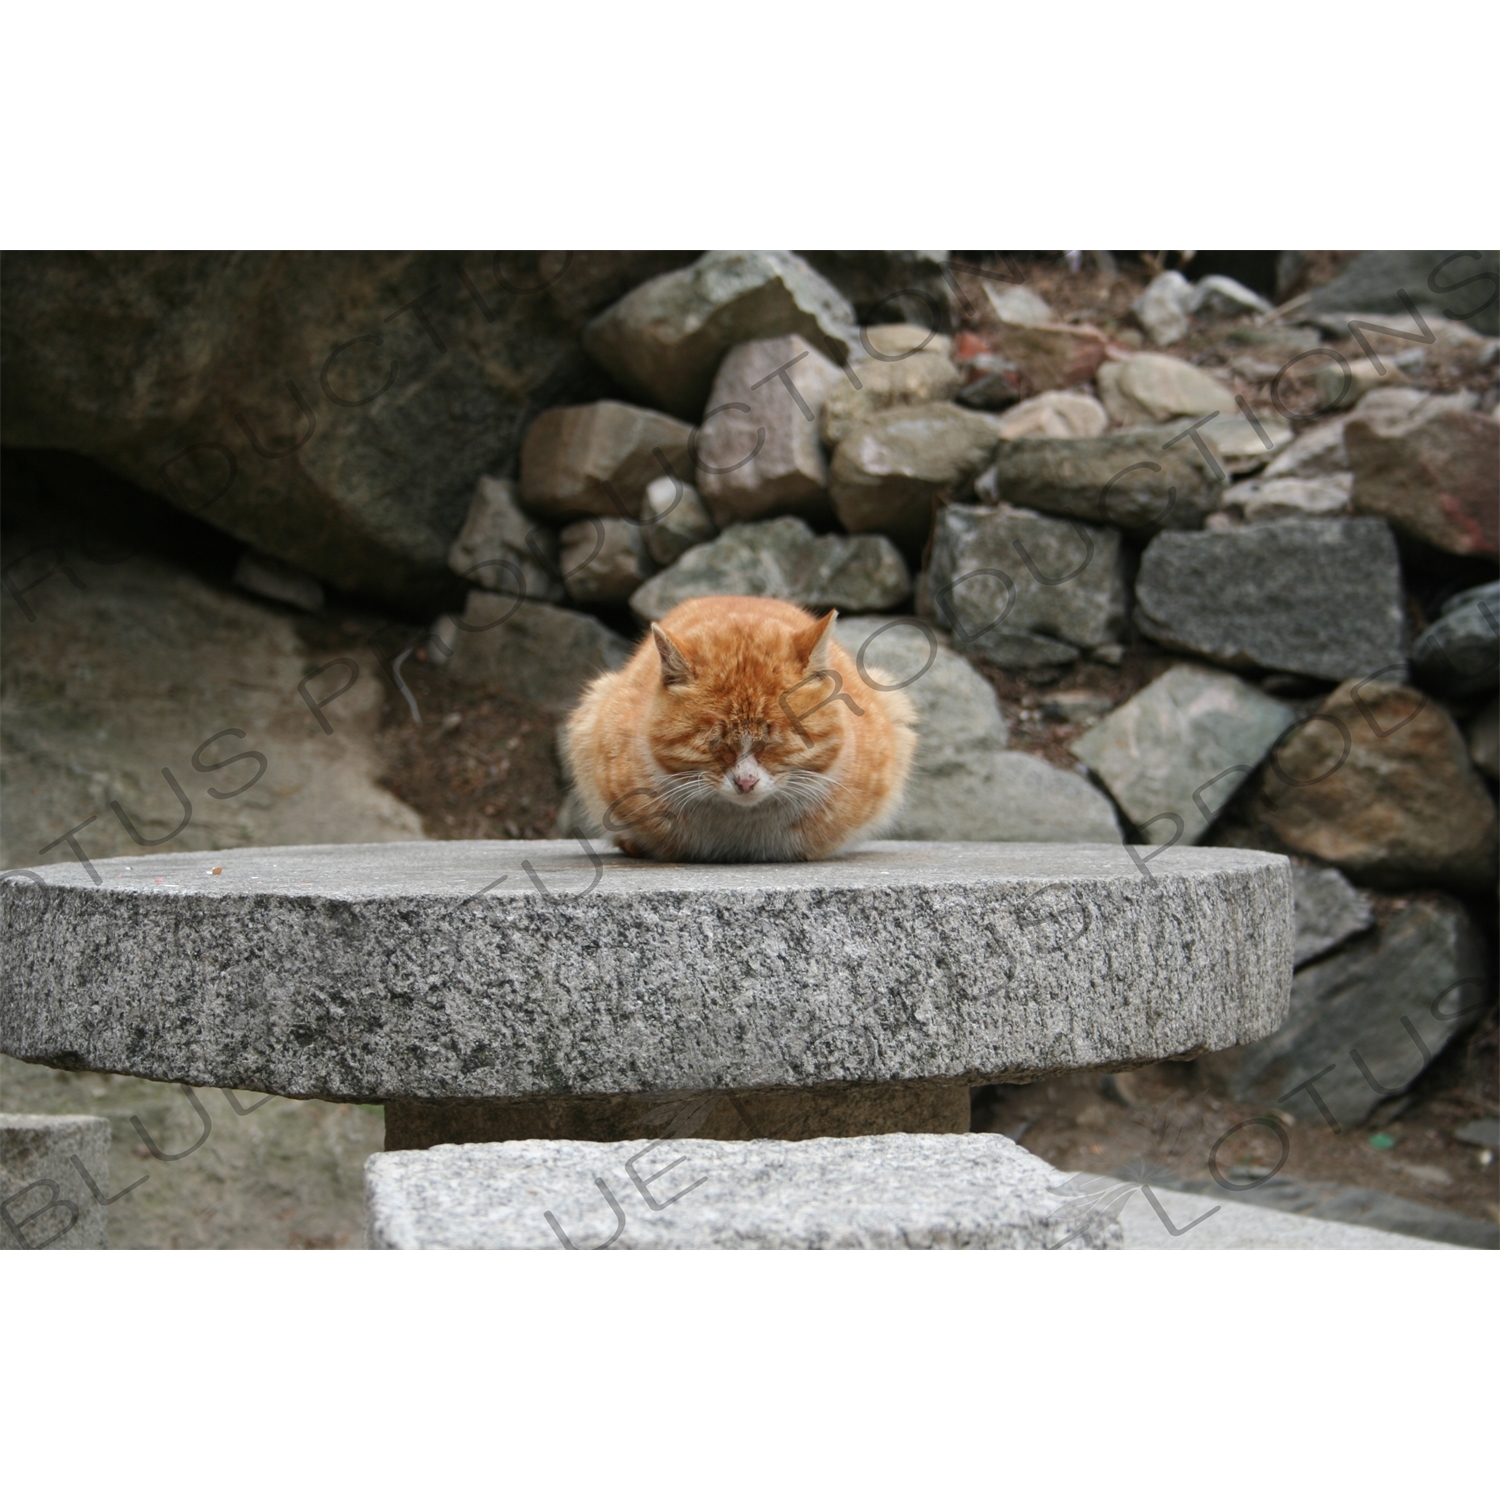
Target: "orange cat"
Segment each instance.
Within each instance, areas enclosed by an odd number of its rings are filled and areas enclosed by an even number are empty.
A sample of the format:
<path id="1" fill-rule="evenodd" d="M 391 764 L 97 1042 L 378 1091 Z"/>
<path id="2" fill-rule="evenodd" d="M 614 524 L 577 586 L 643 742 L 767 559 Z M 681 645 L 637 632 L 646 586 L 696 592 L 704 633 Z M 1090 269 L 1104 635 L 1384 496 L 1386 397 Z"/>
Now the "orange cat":
<path id="1" fill-rule="evenodd" d="M 588 814 L 627 854 L 673 860 L 734 862 L 818 859 L 878 832 L 897 812 L 916 743 L 913 706 L 901 691 L 872 689 L 832 634 L 836 610 L 819 619 L 792 605 L 769 599 L 719 596 L 694 599 L 670 611 L 621 670 L 595 679 L 565 727 L 564 755 Z"/>

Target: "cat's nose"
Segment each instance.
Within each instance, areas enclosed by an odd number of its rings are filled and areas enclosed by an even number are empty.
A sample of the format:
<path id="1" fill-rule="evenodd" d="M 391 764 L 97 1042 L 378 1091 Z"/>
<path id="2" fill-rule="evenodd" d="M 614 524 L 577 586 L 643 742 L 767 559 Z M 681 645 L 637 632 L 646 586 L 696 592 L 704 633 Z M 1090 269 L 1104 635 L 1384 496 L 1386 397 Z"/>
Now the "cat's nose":
<path id="1" fill-rule="evenodd" d="M 749 769 L 736 771 L 733 775 L 733 781 L 740 792 L 747 793 L 753 790 L 758 785 L 760 778 L 758 772 Z"/>

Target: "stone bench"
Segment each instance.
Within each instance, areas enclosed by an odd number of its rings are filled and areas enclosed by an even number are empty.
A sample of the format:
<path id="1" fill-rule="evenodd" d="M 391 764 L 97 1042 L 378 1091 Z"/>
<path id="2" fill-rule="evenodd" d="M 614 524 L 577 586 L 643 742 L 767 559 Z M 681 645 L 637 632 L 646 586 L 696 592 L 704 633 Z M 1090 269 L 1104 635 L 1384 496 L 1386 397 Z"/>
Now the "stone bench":
<path id="1" fill-rule="evenodd" d="M 373 1155 L 366 1164 L 369 1246 L 391 1249 L 1119 1249 L 1123 1236 L 1116 1218 L 1070 1196 L 1066 1176 L 1001 1135 L 893 1135 L 798 1141 L 641 1140 L 610 1144 L 537 1140 L 457 1145 Z"/>
<path id="2" fill-rule="evenodd" d="M 387 1148 L 505 1139 L 627 1140 L 668 1135 L 761 1140 L 967 1130 L 969 1086 L 1086 1069 L 1115 1070 L 1253 1041 L 1274 1031 L 1286 1014 L 1294 932 L 1289 865 L 1279 856 L 1209 847 L 1137 851 L 1118 846 L 878 843 L 817 865 L 673 866 L 636 861 L 576 843 L 515 841 L 296 847 L 148 856 L 59 865 L 1 881 L 0 1050 L 27 1061 L 289 1096 L 386 1104 Z"/>

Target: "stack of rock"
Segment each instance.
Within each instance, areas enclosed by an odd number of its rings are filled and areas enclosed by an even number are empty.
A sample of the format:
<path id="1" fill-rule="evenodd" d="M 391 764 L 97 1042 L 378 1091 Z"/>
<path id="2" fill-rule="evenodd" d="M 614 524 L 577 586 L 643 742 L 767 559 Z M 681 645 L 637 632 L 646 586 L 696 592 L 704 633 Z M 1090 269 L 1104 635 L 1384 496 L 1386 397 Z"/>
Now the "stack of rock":
<path id="1" fill-rule="evenodd" d="M 759 594 L 841 611 L 840 637 L 865 669 L 906 685 L 922 716 L 922 746 L 898 837 L 1253 845 L 1293 854 L 1318 900 L 1336 889 L 1346 915 L 1304 960 L 1300 1022 L 1234 1064 L 1227 1084 L 1246 1098 L 1281 1089 L 1304 1063 L 1348 1043 L 1402 1089 L 1424 1061 L 1383 1009 L 1438 1004 L 1414 1025 L 1429 1056 L 1473 1016 L 1490 983 L 1483 942 L 1464 902 L 1495 890 L 1496 679 L 1500 644 L 1494 397 L 1495 340 L 1431 313 L 1426 344 L 1387 312 L 1369 318 L 1372 374 L 1340 355 L 1348 382 L 1317 382 L 1316 412 L 1290 411 L 1282 391 L 1298 363 L 1361 315 L 1290 324 L 1237 282 L 1164 273 L 1135 306 L 1150 341 L 1177 344 L 1195 328 L 1238 331 L 1218 371 L 1064 320 L 1026 286 L 993 287 L 979 315 L 860 326 L 850 301 L 794 253 L 714 253 L 638 286 L 586 325 L 583 346 L 630 398 L 542 412 L 525 435 L 518 483 L 483 480 L 452 564 L 477 582 L 464 624 L 503 626 L 461 634 L 454 669 L 478 675 L 500 672 L 521 640 L 564 639 L 558 620 L 579 608 L 595 613 L 565 692 L 628 648 L 611 633 L 707 593 Z M 1052 760 L 1015 750 L 994 681 L 1046 684 L 1086 668 L 1114 671 L 1133 644 L 1149 678 L 1134 694 L 1063 689 L 1048 705 L 1087 730 Z M 1355 1115 L 1381 1101 L 1354 1071 L 1339 1108 Z M 1373 906 L 1348 881 L 1401 897 Z M 589 833 L 570 806 L 558 832 Z M 1448 361 L 1426 386 L 1423 360 Z M 1469 379 L 1451 380 L 1455 349 Z"/>

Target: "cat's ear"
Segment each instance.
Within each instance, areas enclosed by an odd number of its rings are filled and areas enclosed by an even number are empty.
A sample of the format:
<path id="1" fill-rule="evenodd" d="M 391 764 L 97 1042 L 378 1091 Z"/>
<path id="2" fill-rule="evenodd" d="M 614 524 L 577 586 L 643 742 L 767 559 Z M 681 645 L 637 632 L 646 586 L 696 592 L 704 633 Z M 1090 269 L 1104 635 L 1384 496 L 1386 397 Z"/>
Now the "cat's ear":
<path id="1" fill-rule="evenodd" d="M 653 639 L 660 657 L 662 684 L 667 687 L 682 685 L 692 680 L 695 674 L 691 664 L 679 646 L 660 626 L 653 623 L 652 628 Z"/>
<path id="2" fill-rule="evenodd" d="M 798 659 L 806 667 L 812 670 L 822 670 L 828 668 L 830 644 L 833 638 L 833 627 L 838 617 L 837 609 L 830 609 L 827 615 L 798 632 L 795 641 L 795 648 Z"/>

